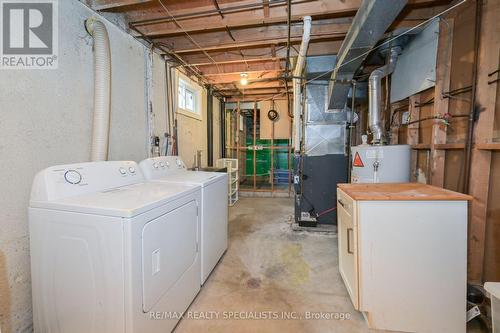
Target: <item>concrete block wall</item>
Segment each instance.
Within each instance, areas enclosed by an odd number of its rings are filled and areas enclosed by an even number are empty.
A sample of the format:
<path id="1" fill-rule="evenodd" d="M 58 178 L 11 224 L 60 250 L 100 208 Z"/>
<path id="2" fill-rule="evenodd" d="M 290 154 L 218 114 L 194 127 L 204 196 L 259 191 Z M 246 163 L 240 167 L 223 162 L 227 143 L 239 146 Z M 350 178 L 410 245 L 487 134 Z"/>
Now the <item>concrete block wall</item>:
<path id="1" fill-rule="evenodd" d="M 32 180 L 36 172 L 48 166 L 89 160 L 93 109 L 93 41 L 84 28 L 84 19 L 97 15 L 77 0 L 59 1 L 59 68 L 55 70 L 0 70 L 0 321 L 0 328 L 3 333 L 32 331 L 32 321 L 28 219 L 27 210 Z M 149 132 L 148 118 L 159 119 L 152 125 L 154 134 L 161 135 L 165 132 L 164 105 L 165 88 L 163 59 L 157 55 L 153 55 L 153 111 L 159 114 L 149 117 L 146 110 L 145 89 L 146 58 L 149 51 L 142 44 L 113 24 L 103 20 L 107 26 L 111 42 L 112 64 L 112 107 L 109 160 L 140 160 L 147 157 L 149 152 L 148 141 Z"/>

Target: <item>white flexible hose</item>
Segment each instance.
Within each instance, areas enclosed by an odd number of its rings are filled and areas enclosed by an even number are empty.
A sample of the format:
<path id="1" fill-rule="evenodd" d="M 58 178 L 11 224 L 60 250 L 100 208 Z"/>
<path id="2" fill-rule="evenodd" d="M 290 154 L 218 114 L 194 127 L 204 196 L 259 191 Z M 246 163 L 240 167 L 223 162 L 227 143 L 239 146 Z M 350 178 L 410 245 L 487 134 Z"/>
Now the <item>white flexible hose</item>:
<path id="1" fill-rule="evenodd" d="M 307 55 L 307 51 L 310 39 L 311 25 L 312 20 L 310 16 L 305 16 L 303 19 L 304 22 L 302 42 L 300 48 L 295 69 L 293 75 L 294 77 L 292 81 L 293 83 L 293 91 L 294 95 L 293 106 L 294 117 L 293 138 L 293 142 L 294 148 L 296 153 L 299 153 L 300 149 L 301 125 L 300 116 L 302 112 L 301 95 L 301 84 L 300 86 L 301 79 L 297 78 L 302 75 L 302 72 L 305 64 L 305 60 Z"/>
<path id="2" fill-rule="evenodd" d="M 85 22 L 86 28 L 89 33 L 94 39 L 94 73 L 95 77 L 94 90 L 94 105 L 93 128 L 91 152 L 91 161 L 105 161 L 108 157 L 109 134 L 110 122 L 110 106 L 111 84 L 111 64 L 110 43 L 106 27 L 103 23 L 92 18 Z"/>

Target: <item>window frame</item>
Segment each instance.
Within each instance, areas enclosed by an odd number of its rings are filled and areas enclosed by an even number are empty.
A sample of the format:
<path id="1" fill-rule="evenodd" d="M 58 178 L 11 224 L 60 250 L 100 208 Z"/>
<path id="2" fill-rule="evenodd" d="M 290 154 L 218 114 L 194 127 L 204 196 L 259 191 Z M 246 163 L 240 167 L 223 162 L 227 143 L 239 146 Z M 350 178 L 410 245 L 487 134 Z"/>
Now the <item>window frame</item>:
<path id="1" fill-rule="evenodd" d="M 202 96 L 201 92 L 201 88 L 194 84 L 189 80 L 182 77 L 178 78 L 177 93 L 177 112 L 189 117 L 197 119 L 202 121 L 202 107 L 201 100 Z M 193 109 L 188 108 L 186 104 L 188 100 L 188 94 L 192 95 L 192 103 Z M 181 89 L 183 90 L 184 100 L 181 100 Z"/>

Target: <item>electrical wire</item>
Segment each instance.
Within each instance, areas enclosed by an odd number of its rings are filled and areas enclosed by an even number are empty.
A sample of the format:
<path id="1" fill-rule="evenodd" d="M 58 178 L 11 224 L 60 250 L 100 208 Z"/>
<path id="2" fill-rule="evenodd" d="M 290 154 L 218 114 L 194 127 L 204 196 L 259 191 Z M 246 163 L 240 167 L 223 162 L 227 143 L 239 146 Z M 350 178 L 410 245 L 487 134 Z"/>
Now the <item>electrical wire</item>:
<path id="1" fill-rule="evenodd" d="M 316 216 L 317 218 L 322 216 L 326 214 L 336 210 L 337 209 L 336 207 L 332 207 L 332 208 L 326 210 L 320 213 L 317 213 Z"/>
<path id="2" fill-rule="evenodd" d="M 172 19 L 179 28 L 183 31 L 190 41 L 200 49 L 205 55 L 211 61 L 215 64 L 218 71 L 220 74 L 220 68 L 217 62 L 199 45 L 189 34 L 179 23 L 175 17 L 171 14 L 167 7 L 163 4 L 162 0 L 158 0 L 158 1 L 161 6 L 165 11 Z"/>

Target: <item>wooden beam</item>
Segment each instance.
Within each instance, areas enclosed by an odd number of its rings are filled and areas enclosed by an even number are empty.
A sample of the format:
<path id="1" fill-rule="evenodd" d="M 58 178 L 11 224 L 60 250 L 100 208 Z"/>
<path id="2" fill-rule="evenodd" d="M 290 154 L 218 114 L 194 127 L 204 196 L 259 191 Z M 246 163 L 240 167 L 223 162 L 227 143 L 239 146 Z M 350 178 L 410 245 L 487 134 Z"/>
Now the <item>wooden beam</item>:
<path id="1" fill-rule="evenodd" d="M 230 64 L 221 64 L 209 66 L 204 66 L 200 69 L 203 75 L 218 75 L 221 73 L 239 73 L 243 72 L 260 71 L 276 71 L 283 70 L 282 64 L 278 61 L 278 62 L 274 60 L 270 61 L 265 61 L 244 63 Z"/>
<path id="2" fill-rule="evenodd" d="M 496 142 L 498 143 L 479 143 L 475 145 L 475 148 L 479 150 L 488 150 L 495 151 L 500 150 L 500 143 Z"/>
<path id="3" fill-rule="evenodd" d="M 126 9 L 124 7 L 156 3 L 158 1 L 156 0 L 101 0 L 99 1 L 94 1 L 91 7 L 97 11 L 113 11 Z"/>
<path id="4" fill-rule="evenodd" d="M 222 31 L 229 27 L 230 29 L 237 28 L 264 26 L 287 23 L 286 1 L 282 6 L 271 6 L 269 9 L 269 18 L 264 17 L 263 10 L 253 10 L 249 12 L 238 12 L 226 14 L 223 20 L 218 16 L 211 16 L 207 17 L 182 20 L 178 20 L 182 27 L 181 29 L 172 21 L 158 23 L 145 25 L 144 23 L 130 21 L 130 24 L 140 28 L 145 34 L 152 38 L 165 37 L 180 35 L 186 32 L 192 35 L 201 32 L 218 31 Z M 305 15 L 313 16 L 313 20 L 319 19 L 345 17 L 350 17 L 354 16 L 362 0 L 315 0 L 313 1 L 301 1 L 292 5 L 292 22 L 300 22 Z"/>
<path id="5" fill-rule="evenodd" d="M 183 34 L 184 30 L 191 34 L 210 31 L 221 31 L 227 27 L 232 28 L 258 26 L 283 23 L 287 22 L 287 14 L 286 1 L 275 1 L 269 2 L 269 10 L 263 2 L 239 0 L 237 4 L 220 4 L 220 12 L 213 7 L 211 0 L 203 6 L 200 0 L 190 1 L 168 2 L 168 8 L 182 26 L 182 30 L 161 10 L 157 8 L 146 11 L 139 11 L 128 13 L 130 23 L 138 27 L 144 27 L 146 34 L 171 36 Z M 292 5 L 292 22 L 300 22 L 303 16 L 310 15 L 314 20 L 331 17 L 353 17 L 361 4 L 361 0 L 293 0 Z M 407 10 L 429 6 L 435 6 L 451 2 L 448 0 L 409 0 Z M 224 14 L 224 19 L 219 18 L 220 13 Z"/>
<path id="6" fill-rule="evenodd" d="M 240 81 L 240 72 L 236 73 L 230 73 L 210 74 L 204 76 L 211 84 L 232 83 L 236 83 Z M 247 72 L 249 84 L 253 81 L 268 80 L 279 80 L 282 71 L 257 71 L 255 72 Z"/>
<path id="7" fill-rule="evenodd" d="M 256 91 L 264 91 L 264 93 L 270 92 L 274 92 L 278 91 L 280 92 L 285 89 L 285 85 L 280 85 L 273 87 L 254 87 L 250 86 L 246 85 L 248 86 L 243 86 L 238 88 L 232 87 L 227 87 L 219 89 L 219 91 L 222 91 L 230 93 L 233 92 L 239 92 L 244 90 L 248 92 L 249 91 L 255 92 Z"/>
<path id="8" fill-rule="evenodd" d="M 213 74 L 216 75 L 222 73 L 232 73 L 236 72 L 240 73 L 242 72 L 257 71 L 278 71 L 284 69 L 284 64 L 280 61 L 273 60 L 269 61 L 249 62 L 248 63 L 242 62 L 243 63 L 221 64 L 214 65 L 208 66 L 202 66 L 200 69 L 203 75 L 209 75 Z"/>
<path id="9" fill-rule="evenodd" d="M 343 41 L 316 41 L 309 45 L 308 56 L 332 55 L 337 54 Z M 243 60 L 239 52 L 224 51 L 210 52 L 211 57 L 217 62 L 222 62 L 239 60 Z M 267 58 L 272 57 L 272 51 L 267 45 L 259 48 L 246 49 L 244 50 L 245 58 L 260 58 L 258 57 Z M 182 57 L 185 61 L 192 64 L 197 63 L 208 63 L 207 59 L 205 55 L 201 53 L 194 53 L 190 54 L 186 54 Z M 276 47 L 276 57 L 282 58 L 286 57 L 286 48 L 284 44 L 280 46 Z M 291 48 L 291 57 L 296 57 L 298 47 Z"/>
<path id="10" fill-rule="evenodd" d="M 232 83 L 219 83 L 219 87 L 218 88 L 219 91 L 229 90 L 233 90 L 238 89 L 236 90 L 249 89 L 259 89 L 280 88 L 284 88 L 284 86 L 283 81 L 279 80 L 275 80 L 273 81 L 251 82 L 250 82 L 245 86 L 241 86 L 238 81 L 238 83 L 230 82 Z"/>
<path id="11" fill-rule="evenodd" d="M 255 40 L 257 36 L 268 39 L 280 39 L 287 38 L 288 34 L 288 29 L 286 24 L 282 24 L 271 26 L 263 26 L 241 29 L 233 29 L 221 31 L 199 33 L 193 37 L 199 45 L 215 45 L 228 43 L 232 43 L 236 41 Z M 352 19 L 347 18 L 335 19 L 319 20 L 311 28 L 311 34 L 328 34 L 339 33 L 346 34 L 352 23 Z M 192 41 L 187 39 L 185 35 L 179 36 L 170 36 L 167 38 L 159 38 L 154 41 L 164 42 L 175 49 L 184 49 L 193 47 Z M 303 24 L 300 23 L 291 25 L 291 37 L 301 37 L 303 33 Z"/>
<path id="12" fill-rule="evenodd" d="M 284 57 L 263 57 L 261 58 L 249 58 L 233 60 L 222 61 L 218 61 L 215 63 L 219 65 L 226 64 L 235 64 L 251 62 L 255 62 L 274 61 L 279 61 L 287 59 Z M 192 67 L 197 66 L 195 67 L 211 66 L 216 65 L 212 62 L 203 62 L 201 63 L 192 63 L 183 67 Z"/>
<path id="13" fill-rule="evenodd" d="M 249 102 L 267 100 L 272 100 L 270 99 L 279 100 L 285 100 L 286 98 L 285 94 L 279 96 L 273 95 L 256 95 L 246 96 L 232 97 L 228 98 L 226 102 Z"/>
<path id="14" fill-rule="evenodd" d="M 198 47 L 194 48 L 187 49 L 173 50 L 176 54 L 187 54 L 204 52 L 222 51 L 238 49 L 255 48 L 274 45 L 285 45 L 287 42 L 286 38 L 278 39 L 270 38 L 272 39 L 259 39 L 248 41 L 240 41 L 232 43 L 215 45 Z M 345 33 L 339 33 L 337 34 L 333 34 L 319 35 L 311 35 L 310 43 L 313 43 L 321 41 L 341 41 L 345 37 Z M 303 38 L 295 36 L 291 40 L 291 44 L 300 44 Z"/>
<path id="15" fill-rule="evenodd" d="M 239 95 L 237 94 L 255 95 L 262 94 L 260 95 L 267 94 L 275 94 L 279 93 L 286 92 L 285 88 L 281 88 L 270 88 L 258 89 L 260 88 L 254 89 L 249 89 L 229 90 L 221 90 L 226 94 L 234 94 Z M 289 92 L 292 93 L 291 89 Z"/>
<path id="16" fill-rule="evenodd" d="M 449 98 L 445 98 L 442 93 L 450 90 L 450 80 L 452 55 L 453 29 L 453 19 L 446 19 L 446 23 L 440 20 L 439 29 L 439 34 L 436 69 L 436 83 L 434 96 L 433 113 L 435 117 L 448 113 L 449 107 Z M 447 138 L 446 139 L 448 126 L 440 122 L 434 122 L 432 125 L 431 152 L 431 161 L 430 184 L 440 187 L 444 187 L 445 171 L 445 161 L 446 151 L 442 149 L 438 149 L 438 145 L 446 144 Z"/>

